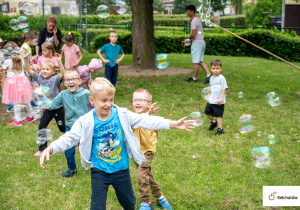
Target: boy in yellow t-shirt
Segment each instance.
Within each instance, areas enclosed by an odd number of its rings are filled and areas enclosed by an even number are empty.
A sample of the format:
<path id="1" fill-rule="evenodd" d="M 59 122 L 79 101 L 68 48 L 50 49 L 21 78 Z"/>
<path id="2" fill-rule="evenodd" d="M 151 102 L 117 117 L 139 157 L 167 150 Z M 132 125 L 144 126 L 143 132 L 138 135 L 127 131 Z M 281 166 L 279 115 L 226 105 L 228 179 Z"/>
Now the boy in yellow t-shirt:
<path id="1" fill-rule="evenodd" d="M 151 164 L 154 154 L 156 150 L 156 145 L 157 141 L 158 131 L 151 130 L 147 130 L 141 127 L 136 129 L 132 129 L 138 138 L 140 143 L 140 148 L 145 157 L 149 162 L 145 162 L 140 165 L 136 163 L 137 169 L 137 179 L 139 187 L 140 194 L 142 202 L 140 210 L 147 210 L 154 209 L 151 203 L 150 190 L 151 188 L 152 195 L 157 198 L 158 204 L 164 209 L 172 209 L 166 198 L 162 195 L 161 190 L 159 186 L 156 182 L 154 178 L 153 174 L 151 170 Z M 151 93 L 147 90 L 143 89 L 139 89 L 134 92 L 132 101 L 134 109 L 136 113 L 141 114 L 146 113 L 150 115 L 159 108 L 154 108 L 156 103 L 152 104 L 152 97 Z"/>

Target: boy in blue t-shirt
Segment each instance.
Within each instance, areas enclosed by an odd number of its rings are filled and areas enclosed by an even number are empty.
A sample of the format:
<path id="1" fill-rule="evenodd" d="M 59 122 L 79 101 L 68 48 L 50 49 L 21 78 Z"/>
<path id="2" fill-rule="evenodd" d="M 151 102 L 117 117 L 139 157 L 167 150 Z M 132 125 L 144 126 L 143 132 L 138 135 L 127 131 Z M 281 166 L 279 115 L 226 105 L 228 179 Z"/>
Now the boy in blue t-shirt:
<path id="1" fill-rule="evenodd" d="M 92 192 L 90 209 L 106 209 L 107 190 L 110 184 L 114 187 L 118 201 L 125 210 L 135 210 L 136 199 L 134 194 L 130 177 L 128 157 L 134 160 L 137 164 L 141 164 L 146 161 L 144 155 L 141 151 L 139 141 L 137 137 L 133 132 L 131 127 L 135 129 L 141 127 L 151 130 L 155 130 L 168 129 L 172 128 L 190 131 L 189 128 L 194 128 L 192 126 L 193 120 L 186 120 L 187 116 L 177 121 L 172 121 L 156 116 L 149 116 L 145 114 L 140 114 L 134 113 L 124 108 L 119 107 L 114 104 L 115 88 L 106 78 L 97 78 L 91 83 L 89 101 L 95 108 L 77 120 L 72 127 L 70 132 L 68 132 L 52 143 L 43 153 L 40 158 L 40 165 L 44 170 L 44 159 L 49 160 L 50 155 L 56 154 L 72 147 L 80 142 L 79 147 L 81 158 L 81 163 L 86 170 L 91 169 L 91 182 Z"/>
<path id="2" fill-rule="evenodd" d="M 116 86 L 118 71 L 118 63 L 121 62 L 125 55 L 120 45 L 116 44 L 118 38 L 117 33 L 117 32 L 112 29 L 109 29 L 109 39 L 110 43 L 106 44 L 100 48 L 97 52 L 97 53 L 103 62 L 106 63 L 105 68 L 105 78 L 109 80 L 113 85 L 114 86 Z M 101 52 L 105 52 L 106 56 L 106 59 L 104 59 L 101 53 Z M 118 54 L 121 54 L 121 56 L 118 60 Z"/>

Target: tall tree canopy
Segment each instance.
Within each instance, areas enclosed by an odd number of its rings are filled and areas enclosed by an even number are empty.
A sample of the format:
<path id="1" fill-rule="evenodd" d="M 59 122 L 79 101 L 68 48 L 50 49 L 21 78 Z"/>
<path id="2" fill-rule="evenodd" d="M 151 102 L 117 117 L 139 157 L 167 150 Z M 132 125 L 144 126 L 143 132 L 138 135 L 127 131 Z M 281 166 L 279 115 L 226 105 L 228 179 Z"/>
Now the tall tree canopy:
<path id="1" fill-rule="evenodd" d="M 184 14 L 185 12 L 185 8 L 187 5 L 191 5 L 191 4 L 195 6 L 196 8 L 202 4 L 198 1 L 200 0 L 175 0 L 174 3 L 174 9 L 177 14 Z M 227 0 L 211 0 L 211 5 L 213 9 L 213 11 L 216 11 L 221 10 L 221 11 L 225 8 Z M 205 0 L 204 0 L 202 1 L 207 1 Z"/>

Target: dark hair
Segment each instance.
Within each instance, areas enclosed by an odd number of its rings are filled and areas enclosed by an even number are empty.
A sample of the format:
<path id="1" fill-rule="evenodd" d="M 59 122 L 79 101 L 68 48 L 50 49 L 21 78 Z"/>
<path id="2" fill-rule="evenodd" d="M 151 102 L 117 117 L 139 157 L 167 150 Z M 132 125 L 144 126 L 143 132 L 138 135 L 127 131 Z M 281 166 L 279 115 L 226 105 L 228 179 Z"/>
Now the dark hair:
<path id="1" fill-rule="evenodd" d="M 211 61 L 211 66 L 218 66 L 222 67 L 222 62 L 220 60 L 216 59 Z"/>
<path id="2" fill-rule="evenodd" d="M 26 42 L 31 39 L 38 39 L 39 37 L 38 33 L 36 31 L 32 30 L 32 31 L 25 32 L 22 36 L 20 41 L 19 44 L 21 47 L 23 43 Z"/>
<path id="3" fill-rule="evenodd" d="M 185 7 L 185 11 L 186 10 L 194 11 L 195 13 L 196 9 L 194 5 L 189 5 Z"/>
<path id="4" fill-rule="evenodd" d="M 64 41 L 70 42 L 74 42 L 75 41 L 75 37 L 73 33 L 72 32 L 68 32 L 64 37 Z"/>
<path id="5" fill-rule="evenodd" d="M 19 46 L 15 43 L 16 42 L 11 41 L 9 42 L 8 42 L 4 45 L 3 49 L 8 49 L 6 48 L 11 47 L 14 48 Z"/>

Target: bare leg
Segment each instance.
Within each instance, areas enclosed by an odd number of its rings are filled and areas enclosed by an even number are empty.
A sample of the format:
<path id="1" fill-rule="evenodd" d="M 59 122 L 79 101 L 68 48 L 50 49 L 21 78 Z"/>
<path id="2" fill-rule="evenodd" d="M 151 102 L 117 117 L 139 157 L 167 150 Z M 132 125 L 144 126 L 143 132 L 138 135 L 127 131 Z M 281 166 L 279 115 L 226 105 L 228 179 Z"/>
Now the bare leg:
<path id="1" fill-rule="evenodd" d="M 222 118 L 221 117 L 217 117 L 217 120 L 218 128 L 222 128 Z"/>
<path id="2" fill-rule="evenodd" d="M 199 68 L 199 64 L 197 63 L 192 64 L 194 65 L 194 71 L 193 78 L 197 78 L 198 76 Z"/>
<path id="3" fill-rule="evenodd" d="M 211 115 L 207 115 L 211 122 L 212 121 L 214 120 L 214 117 Z"/>
<path id="4" fill-rule="evenodd" d="M 208 68 L 206 64 L 205 64 L 202 60 L 199 64 L 205 72 L 207 76 L 211 74 L 210 73 Z M 194 72 L 195 70 L 195 63 L 194 65 Z M 198 67 L 198 72 L 199 70 L 199 65 Z"/>

